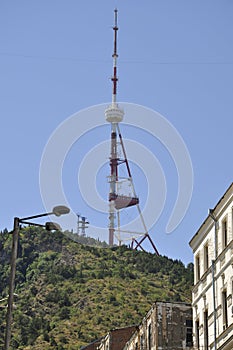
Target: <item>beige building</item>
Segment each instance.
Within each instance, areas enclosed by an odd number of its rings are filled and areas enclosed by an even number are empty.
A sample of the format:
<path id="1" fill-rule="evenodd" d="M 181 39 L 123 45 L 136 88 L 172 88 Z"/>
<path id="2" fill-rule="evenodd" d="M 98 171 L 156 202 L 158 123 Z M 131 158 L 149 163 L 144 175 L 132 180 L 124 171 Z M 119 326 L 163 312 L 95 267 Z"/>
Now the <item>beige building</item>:
<path id="1" fill-rule="evenodd" d="M 142 322 L 126 344 L 123 350 L 192 350 L 192 309 L 190 304 L 175 302 L 156 302 L 144 318 Z"/>
<path id="2" fill-rule="evenodd" d="M 233 286 L 233 234 L 232 230 L 233 224 L 233 182 L 213 210 L 211 208 L 208 216 L 190 242 L 194 255 L 194 285 L 192 298 L 194 329 L 194 349 L 207 350 L 233 350 L 233 306 L 232 302 Z"/>
<path id="3" fill-rule="evenodd" d="M 130 338 L 135 331 L 136 330 L 136 326 L 129 326 L 131 327 L 119 328 L 121 329 L 116 329 L 109 331 L 107 335 L 103 337 L 100 343 L 97 348 L 97 350 L 121 350 L 123 349 L 125 344 Z"/>

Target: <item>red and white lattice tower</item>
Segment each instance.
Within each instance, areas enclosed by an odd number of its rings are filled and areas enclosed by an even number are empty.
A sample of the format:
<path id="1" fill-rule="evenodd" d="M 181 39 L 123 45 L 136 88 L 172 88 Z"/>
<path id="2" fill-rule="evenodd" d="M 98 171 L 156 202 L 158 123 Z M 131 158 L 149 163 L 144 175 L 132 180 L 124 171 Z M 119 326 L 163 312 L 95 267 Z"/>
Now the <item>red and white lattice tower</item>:
<path id="1" fill-rule="evenodd" d="M 106 120 L 111 124 L 111 142 L 110 165 L 110 172 L 109 181 L 110 185 L 109 196 L 109 244 L 110 246 L 114 245 L 114 239 L 115 237 L 120 245 L 123 240 L 121 233 L 126 233 L 126 231 L 121 230 L 120 225 L 120 214 L 122 210 L 129 207 L 136 206 L 138 210 L 144 230 L 144 232 L 128 232 L 127 241 L 131 240 L 131 247 L 135 249 L 140 248 L 144 250 L 142 246 L 143 241 L 148 238 L 156 254 L 159 254 L 147 230 L 139 204 L 139 199 L 136 195 L 129 165 L 127 158 L 122 136 L 120 131 L 119 124 L 123 119 L 124 115 L 124 111 L 118 106 L 116 97 L 117 95 L 117 84 L 118 80 L 117 71 L 117 60 L 118 56 L 117 51 L 117 31 L 118 33 L 117 16 L 118 12 L 116 8 L 114 11 L 114 24 L 113 28 L 114 32 L 114 49 L 112 57 L 113 57 L 113 75 L 111 79 L 113 87 L 112 96 L 112 103 L 105 111 Z M 131 195 L 125 195 L 119 192 L 120 187 L 125 180 L 128 181 L 131 188 Z M 125 163 L 128 173 L 128 177 L 124 179 L 118 176 L 118 166 Z M 123 154 L 123 159 L 120 158 L 119 151 Z M 117 228 L 115 222 L 115 221 L 117 221 Z"/>

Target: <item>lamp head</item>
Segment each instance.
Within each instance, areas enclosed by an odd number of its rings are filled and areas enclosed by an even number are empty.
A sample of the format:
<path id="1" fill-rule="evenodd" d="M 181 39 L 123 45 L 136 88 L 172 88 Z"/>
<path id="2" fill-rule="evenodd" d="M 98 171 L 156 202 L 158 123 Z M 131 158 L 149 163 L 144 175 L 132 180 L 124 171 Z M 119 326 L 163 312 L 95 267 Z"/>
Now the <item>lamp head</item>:
<path id="1" fill-rule="evenodd" d="M 60 205 L 61 206 L 58 206 L 54 207 L 52 213 L 57 216 L 59 216 L 67 214 L 71 211 L 70 210 L 68 207 Z"/>
<path id="2" fill-rule="evenodd" d="M 46 222 L 45 227 L 47 231 L 55 231 L 53 230 L 57 231 L 61 231 L 61 227 L 58 223 L 52 222 Z"/>

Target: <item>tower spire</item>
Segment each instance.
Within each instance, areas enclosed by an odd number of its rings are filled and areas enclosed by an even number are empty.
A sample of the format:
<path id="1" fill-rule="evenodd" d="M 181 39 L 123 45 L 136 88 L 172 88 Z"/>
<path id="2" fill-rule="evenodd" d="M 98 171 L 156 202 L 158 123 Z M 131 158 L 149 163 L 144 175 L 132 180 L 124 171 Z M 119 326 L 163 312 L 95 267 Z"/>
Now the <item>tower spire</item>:
<path id="1" fill-rule="evenodd" d="M 117 34 L 118 28 L 117 23 L 118 11 L 116 8 L 114 11 L 114 15 L 115 21 L 113 29 L 114 31 L 114 49 L 112 57 L 113 57 L 113 75 L 111 81 L 112 79 L 113 85 L 112 102 L 113 104 L 116 103 L 117 87 L 118 78 L 117 75 L 117 60 L 118 56 L 117 51 Z"/>

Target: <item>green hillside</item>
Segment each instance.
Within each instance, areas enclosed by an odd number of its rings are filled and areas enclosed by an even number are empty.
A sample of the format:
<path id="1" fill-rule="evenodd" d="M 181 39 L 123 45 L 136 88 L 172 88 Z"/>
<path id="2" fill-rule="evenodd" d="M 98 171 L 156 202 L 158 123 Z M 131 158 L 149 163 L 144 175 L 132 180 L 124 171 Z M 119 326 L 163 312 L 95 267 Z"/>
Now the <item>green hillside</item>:
<path id="1" fill-rule="evenodd" d="M 193 265 L 184 266 L 182 262 L 143 252 L 133 251 L 124 246 L 113 248 L 103 248 L 83 245 L 68 238 L 63 233 L 51 233 L 39 228 L 30 227 L 22 230 L 20 236 L 20 242 L 18 254 L 15 292 L 19 295 L 15 299 L 14 322 L 12 329 L 13 349 L 36 349 L 40 350 L 55 349 L 79 349 L 81 345 L 86 344 L 103 335 L 111 329 L 139 323 L 156 300 L 190 302 L 193 276 Z M 0 300 L 8 295 L 9 264 L 11 245 L 11 235 L 5 232 L 0 234 Z M 3 348 L 6 309 L 2 301 L 0 311 L 0 348 Z"/>

